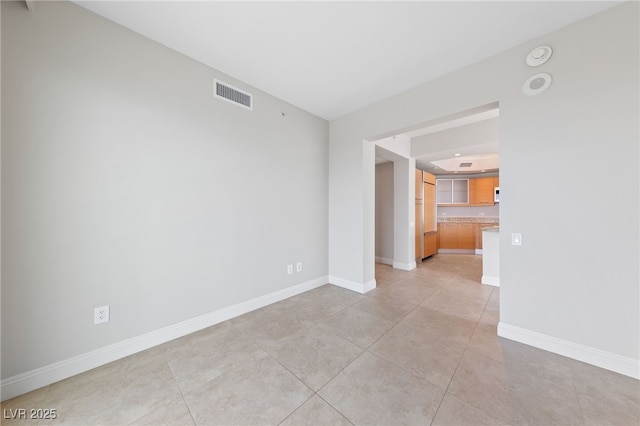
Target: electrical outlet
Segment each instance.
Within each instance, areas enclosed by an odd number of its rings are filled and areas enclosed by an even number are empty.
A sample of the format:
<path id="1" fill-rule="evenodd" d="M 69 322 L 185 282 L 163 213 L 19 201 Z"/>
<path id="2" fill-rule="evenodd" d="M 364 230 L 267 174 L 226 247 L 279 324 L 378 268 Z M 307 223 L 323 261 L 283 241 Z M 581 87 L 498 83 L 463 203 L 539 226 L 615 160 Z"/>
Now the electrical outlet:
<path id="1" fill-rule="evenodd" d="M 109 305 L 105 305 L 107 306 L 98 307 L 94 309 L 94 325 L 96 325 L 102 323 L 108 322 L 110 317 L 109 312 Z"/>
<path id="2" fill-rule="evenodd" d="M 302 262 L 297 262 L 296 267 L 296 272 L 301 272 L 302 270 Z"/>
<path id="3" fill-rule="evenodd" d="M 287 274 L 290 275 L 293 273 L 293 266 L 292 264 L 288 264 L 287 267 Z"/>

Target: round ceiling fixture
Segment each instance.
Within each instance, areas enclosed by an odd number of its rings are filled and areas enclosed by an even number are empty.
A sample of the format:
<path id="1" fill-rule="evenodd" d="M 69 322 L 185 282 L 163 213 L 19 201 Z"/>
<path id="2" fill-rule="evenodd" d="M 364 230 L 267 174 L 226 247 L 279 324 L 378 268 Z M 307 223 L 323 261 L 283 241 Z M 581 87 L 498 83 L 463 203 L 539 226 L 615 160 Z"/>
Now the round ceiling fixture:
<path id="1" fill-rule="evenodd" d="M 551 46 L 538 46 L 529 52 L 526 58 L 526 62 L 528 66 L 535 67 L 540 66 L 546 62 L 551 56 L 553 52 Z"/>
<path id="2" fill-rule="evenodd" d="M 525 82 L 522 89 L 525 94 L 530 96 L 538 94 L 546 90 L 550 86 L 552 82 L 552 78 L 550 74 L 546 73 L 539 73 L 532 76 L 528 79 Z"/>

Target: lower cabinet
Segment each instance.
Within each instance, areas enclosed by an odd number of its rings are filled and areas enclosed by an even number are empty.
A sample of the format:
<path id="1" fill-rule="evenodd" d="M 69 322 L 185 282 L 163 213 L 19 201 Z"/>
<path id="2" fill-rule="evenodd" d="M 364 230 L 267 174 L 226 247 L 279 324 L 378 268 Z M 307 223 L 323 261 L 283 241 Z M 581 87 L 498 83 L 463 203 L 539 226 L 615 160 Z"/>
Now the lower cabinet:
<path id="1" fill-rule="evenodd" d="M 475 249 L 475 230 L 476 224 L 472 223 L 458 223 L 458 249 Z"/>
<path id="2" fill-rule="evenodd" d="M 436 249 L 460 249 L 469 250 L 482 249 L 482 235 L 481 228 L 488 226 L 492 226 L 495 224 L 485 223 L 445 222 L 438 223 L 437 242 Z"/>
<path id="3" fill-rule="evenodd" d="M 424 234 L 424 246 L 423 255 L 425 258 L 433 255 L 437 253 L 437 232 L 430 232 Z"/>
<path id="4" fill-rule="evenodd" d="M 439 248 L 448 249 L 458 249 L 458 223 L 439 223 L 440 233 L 440 243 Z"/>

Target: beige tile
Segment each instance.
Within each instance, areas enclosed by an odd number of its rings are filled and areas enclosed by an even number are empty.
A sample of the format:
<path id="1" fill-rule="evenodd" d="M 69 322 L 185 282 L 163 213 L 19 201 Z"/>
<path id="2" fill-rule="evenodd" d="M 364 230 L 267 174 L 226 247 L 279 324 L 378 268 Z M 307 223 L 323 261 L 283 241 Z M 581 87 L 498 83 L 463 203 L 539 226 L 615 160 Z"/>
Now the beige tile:
<path id="1" fill-rule="evenodd" d="M 393 297 L 409 303 L 419 304 L 438 291 L 438 288 L 414 282 L 405 279 L 388 286 L 378 287 L 372 291 L 372 295 L 379 296 Z"/>
<path id="2" fill-rule="evenodd" d="M 483 356 L 474 354 L 466 351 L 449 387 L 448 392 L 470 405 L 490 413 L 499 420 L 514 424 L 522 424 L 524 419 L 519 412 L 513 392 L 513 387 L 519 385 L 526 386 L 525 381 L 520 382 L 515 378 L 510 377 L 506 368 L 500 363 Z"/>
<path id="3" fill-rule="evenodd" d="M 239 363 L 255 359 L 266 354 L 251 338 L 232 327 L 215 327 L 192 335 L 184 345 L 184 349 L 178 353 L 174 351 L 172 358 L 168 363 L 174 377 L 183 393 L 202 385 L 223 373 Z"/>
<path id="4" fill-rule="evenodd" d="M 491 358 L 498 361 L 503 361 L 504 357 L 502 343 L 504 340 L 497 335 L 497 326 L 481 323 L 479 323 L 474 331 L 466 351 L 471 351 Z"/>
<path id="5" fill-rule="evenodd" d="M 437 414 L 432 424 L 434 426 L 448 426 L 452 425 L 459 426 L 483 426 L 506 425 L 508 424 L 477 408 L 470 405 L 452 395 L 447 393 L 439 407 Z"/>
<path id="6" fill-rule="evenodd" d="M 495 308 L 490 306 L 489 302 L 488 302 L 479 320 L 479 323 L 496 326 L 499 324 L 500 318 L 499 308 Z"/>
<path id="7" fill-rule="evenodd" d="M 185 394 L 184 398 L 194 419 L 196 424 L 219 425 L 255 425 L 278 424 L 304 403 L 313 393 L 310 389 L 272 358 L 266 355 L 257 360 L 241 364 L 204 385 Z"/>
<path id="8" fill-rule="evenodd" d="M 280 426 L 349 426 L 353 424 L 345 418 L 325 401 L 316 395 L 314 395 L 299 408 L 280 424 Z"/>
<path id="9" fill-rule="evenodd" d="M 635 379 L 576 361 L 571 361 L 571 367 L 576 390 L 582 411 L 585 425 L 591 425 L 596 426 L 605 424 L 612 425 L 640 425 L 640 382 Z"/>
<path id="10" fill-rule="evenodd" d="M 449 387 L 448 392 L 472 406 L 484 410 L 501 421 L 518 424 L 536 424 L 563 425 L 582 424 L 582 417 L 571 379 L 560 375 L 555 366 L 538 365 L 536 369 L 524 362 L 499 362 L 487 357 L 466 351 Z M 549 380 L 553 377 L 557 380 Z"/>
<path id="11" fill-rule="evenodd" d="M 53 417 L 57 417 L 57 412 L 45 411 L 40 412 L 31 410 L 50 410 L 56 408 L 46 406 L 46 398 L 48 390 L 48 386 L 36 390 L 22 395 L 15 398 L 4 401 L 0 403 L 0 410 L 2 414 L 0 421 L 2 425 L 38 424 L 38 415 Z"/>
<path id="12" fill-rule="evenodd" d="M 416 308 L 417 304 L 409 302 L 388 295 L 385 295 L 379 294 L 373 294 L 352 307 L 390 321 L 396 322 L 402 319 L 411 311 Z"/>
<path id="13" fill-rule="evenodd" d="M 135 356 L 123 359 L 63 381 L 50 385 L 45 404 L 58 409 L 58 418 L 52 422 L 40 422 L 41 424 L 60 423 L 83 424 L 125 424 L 133 421 L 178 397 L 180 392 L 171 372 L 162 355 L 156 352 L 147 353 L 143 352 Z"/>
<path id="14" fill-rule="evenodd" d="M 319 395 L 353 424 L 368 425 L 430 424 L 443 395 L 443 391 L 430 383 L 372 354 L 365 352 L 323 388 L 319 391 Z"/>
<path id="15" fill-rule="evenodd" d="M 458 345 L 466 345 L 474 331 L 476 324 L 474 321 L 469 320 L 421 306 L 419 306 L 404 318 L 399 324 L 416 330 L 428 336 L 445 340 Z"/>
<path id="16" fill-rule="evenodd" d="M 393 327 L 394 322 L 376 316 L 352 307 L 350 307 L 336 314 L 324 321 L 320 323 L 337 335 L 363 348 L 367 348 Z"/>
<path id="17" fill-rule="evenodd" d="M 441 290 L 423 302 L 421 306 L 434 310 L 469 320 L 474 322 L 478 321 L 484 310 L 486 302 L 486 298 L 482 297 L 462 297 L 456 292 L 449 290 Z"/>
<path id="18" fill-rule="evenodd" d="M 370 348 L 371 352 L 416 375 L 443 389 L 447 387 L 454 373 L 465 347 L 464 343 L 455 343 L 439 337 L 431 336 L 411 328 L 397 325 Z"/>
<path id="19" fill-rule="evenodd" d="M 182 397 L 180 397 L 173 400 L 131 423 L 131 425 L 147 425 L 151 426 L 160 425 L 190 426 L 195 424 L 187 406 Z"/>
<path id="20" fill-rule="evenodd" d="M 270 351 L 271 355 L 293 374 L 314 390 L 318 390 L 353 360 L 362 353 L 363 349 L 329 331 L 324 327 L 318 325 L 297 334 L 284 341 L 280 346 Z"/>
<path id="21" fill-rule="evenodd" d="M 252 317 L 251 320 L 244 320 L 236 325 L 238 330 L 251 338 L 260 347 L 265 350 L 271 350 L 279 346 L 283 341 L 297 333 L 307 329 L 313 326 L 314 322 L 310 320 L 298 319 L 289 315 L 270 315 L 265 317 L 259 316 Z"/>

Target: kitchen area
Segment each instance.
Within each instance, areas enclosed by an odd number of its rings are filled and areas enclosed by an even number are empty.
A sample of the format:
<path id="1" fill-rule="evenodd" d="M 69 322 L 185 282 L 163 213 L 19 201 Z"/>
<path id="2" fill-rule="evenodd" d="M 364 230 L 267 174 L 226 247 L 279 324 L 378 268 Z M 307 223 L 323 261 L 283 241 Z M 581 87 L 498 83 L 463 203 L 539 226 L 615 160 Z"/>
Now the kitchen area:
<path id="1" fill-rule="evenodd" d="M 426 171 L 415 169 L 415 244 L 416 262 L 426 261 L 435 254 L 474 254 L 483 256 L 483 270 L 482 283 L 499 287 L 499 202 L 500 198 L 499 185 L 499 176 L 497 172 L 479 175 L 457 176 L 437 176 Z"/>

